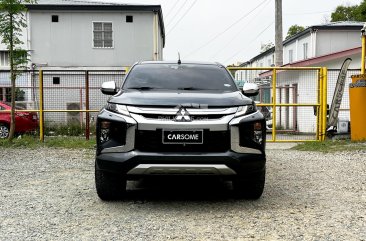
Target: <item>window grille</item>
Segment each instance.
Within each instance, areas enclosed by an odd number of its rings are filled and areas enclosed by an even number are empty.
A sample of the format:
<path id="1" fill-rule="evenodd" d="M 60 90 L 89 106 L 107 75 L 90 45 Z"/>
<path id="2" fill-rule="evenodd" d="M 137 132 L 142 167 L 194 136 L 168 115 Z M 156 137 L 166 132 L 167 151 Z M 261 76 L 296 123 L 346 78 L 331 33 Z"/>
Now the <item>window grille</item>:
<path id="1" fill-rule="evenodd" d="M 113 46 L 113 36 L 112 23 L 110 22 L 94 22 L 93 25 L 93 34 L 94 40 L 93 38 L 94 47 L 97 48 L 112 48 Z"/>

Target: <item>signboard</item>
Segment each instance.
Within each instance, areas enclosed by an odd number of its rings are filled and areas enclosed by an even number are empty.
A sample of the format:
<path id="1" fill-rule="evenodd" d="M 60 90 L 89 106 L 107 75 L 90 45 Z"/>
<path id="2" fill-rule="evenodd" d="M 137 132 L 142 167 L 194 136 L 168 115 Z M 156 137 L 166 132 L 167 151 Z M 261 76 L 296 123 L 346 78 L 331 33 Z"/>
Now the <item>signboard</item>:
<path id="1" fill-rule="evenodd" d="M 340 106 L 342 101 L 347 73 L 348 68 L 352 60 L 353 59 L 347 58 L 344 62 L 338 77 L 335 89 L 333 96 L 333 98 L 330 109 L 329 114 L 328 123 L 328 127 L 333 127 L 337 126 L 338 117 Z"/>

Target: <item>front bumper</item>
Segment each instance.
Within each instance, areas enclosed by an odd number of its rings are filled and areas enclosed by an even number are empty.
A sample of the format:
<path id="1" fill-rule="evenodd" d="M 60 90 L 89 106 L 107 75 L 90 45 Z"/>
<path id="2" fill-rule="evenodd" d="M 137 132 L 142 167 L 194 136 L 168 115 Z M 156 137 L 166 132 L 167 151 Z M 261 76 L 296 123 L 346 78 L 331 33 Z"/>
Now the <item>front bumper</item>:
<path id="1" fill-rule="evenodd" d="M 243 175 L 264 170 L 266 161 L 265 154 L 265 121 L 260 111 L 245 116 L 235 117 L 235 108 L 230 108 L 222 111 L 224 116 L 215 120 L 184 122 L 153 120 L 143 117 L 144 113 L 137 113 L 126 116 L 110 112 L 104 109 L 98 114 L 96 168 L 105 171 L 126 174 L 131 177 L 143 175 L 164 174 L 182 174 L 239 175 Z M 176 145 L 175 148 L 169 145 L 165 146 L 161 144 L 161 129 L 168 129 L 191 130 L 203 129 L 208 134 L 214 133 L 219 135 L 210 135 L 205 144 L 196 148 Z M 110 133 L 114 133 L 112 139 L 102 143 L 99 137 L 101 133 L 100 122 L 110 122 Z M 261 123 L 262 128 L 260 138 L 254 129 L 255 123 Z M 141 145 L 141 143 L 154 143 L 143 150 L 146 145 Z M 213 139 L 212 136 L 221 136 L 222 138 Z M 121 129 L 125 129 L 123 133 L 119 133 Z M 155 135 L 145 135 L 150 132 Z"/>
<path id="2" fill-rule="evenodd" d="M 149 153 L 137 151 L 132 151 L 124 153 L 104 153 L 96 156 L 96 169 L 123 174 L 127 174 L 131 178 L 143 175 L 164 174 L 204 174 L 215 175 L 215 171 L 208 171 L 219 165 L 216 169 L 224 166 L 228 169 L 224 172 L 217 171 L 216 175 L 244 175 L 264 170 L 265 168 L 266 159 L 264 154 L 237 153 L 232 151 L 228 151 L 224 153 Z M 139 172 L 135 170 L 139 168 L 144 164 L 157 165 L 165 172 L 150 172 L 147 170 L 144 172 Z M 176 165 L 176 169 L 173 168 L 169 169 L 172 165 Z M 229 169 L 233 171 L 230 174 Z M 187 170 L 181 170 L 185 168 Z"/>

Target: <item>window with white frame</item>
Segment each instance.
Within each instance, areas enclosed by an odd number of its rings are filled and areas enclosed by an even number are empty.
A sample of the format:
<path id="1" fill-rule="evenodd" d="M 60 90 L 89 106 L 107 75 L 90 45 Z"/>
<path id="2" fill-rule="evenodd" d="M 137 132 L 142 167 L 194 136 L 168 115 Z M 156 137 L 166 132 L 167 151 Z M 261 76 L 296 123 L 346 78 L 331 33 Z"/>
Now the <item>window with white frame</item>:
<path id="1" fill-rule="evenodd" d="M 292 63 L 293 61 L 293 50 L 291 50 L 293 49 L 289 50 L 289 63 Z"/>
<path id="2" fill-rule="evenodd" d="M 304 59 L 307 59 L 308 57 L 308 43 L 304 43 L 303 46 L 303 53 Z"/>
<path id="3" fill-rule="evenodd" d="M 113 46 L 113 37 L 112 22 L 93 22 L 93 46 L 96 48 L 112 48 Z"/>
<path id="4" fill-rule="evenodd" d="M 0 51 L 0 66 L 9 66 L 9 52 L 7 51 Z"/>

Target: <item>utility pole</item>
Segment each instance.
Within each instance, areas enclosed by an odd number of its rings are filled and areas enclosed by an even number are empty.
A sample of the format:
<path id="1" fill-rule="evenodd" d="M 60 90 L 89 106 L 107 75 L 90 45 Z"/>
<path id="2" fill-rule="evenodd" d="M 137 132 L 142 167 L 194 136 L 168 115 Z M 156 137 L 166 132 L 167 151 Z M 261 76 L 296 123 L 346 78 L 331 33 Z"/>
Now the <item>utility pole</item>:
<path id="1" fill-rule="evenodd" d="M 283 64 L 283 42 L 282 44 L 283 38 L 282 19 L 282 0 L 275 0 L 275 66 L 282 66 Z"/>

